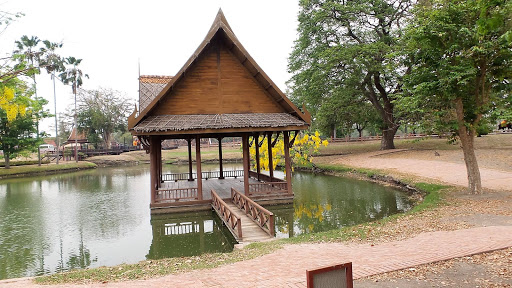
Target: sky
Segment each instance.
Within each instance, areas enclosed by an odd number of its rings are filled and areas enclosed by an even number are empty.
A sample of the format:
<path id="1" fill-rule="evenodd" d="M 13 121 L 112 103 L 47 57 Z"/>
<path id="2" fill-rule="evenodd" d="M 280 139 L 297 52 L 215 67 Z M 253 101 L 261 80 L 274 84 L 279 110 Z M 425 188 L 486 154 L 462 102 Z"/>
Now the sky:
<path id="1" fill-rule="evenodd" d="M 61 56 L 72 56 L 83 59 L 80 67 L 84 73 L 89 74 L 89 79 L 84 79 L 83 89 L 111 88 L 122 92 L 127 101 L 135 102 L 138 97 L 138 79 L 140 62 L 140 75 L 173 75 L 178 72 L 203 40 L 212 24 L 219 9 L 221 8 L 235 35 L 253 58 L 282 91 L 286 90 L 285 82 L 292 76 L 287 73 L 287 60 L 292 50 L 293 43 L 297 36 L 298 0 L 260 0 L 256 1 L 234 0 L 188 0 L 184 1 L 166 0 L 125 1 L 111 0 L 92 0 L 84 1 L 62 0 L 0 0 L 0 10 L 12 13 L 21 12 L 26 15 L 14 21 L 0 36 L 0 56 L 10 54 L 15 48 L 15 41 L 26 35 L 63 43 L 64 47 L 58 51 Z M 70 110 L 74 102 L 71 87 L 56 82 L 57 114 Z M 37 79 L 38 96 L 46 98 L 50 103 L 45 107 L 55 114 L 53 88 L 50 76 L 43 72 Z M 41 129 L 55 136 L 54 119 L 44 119 L 40 125 Z"/>

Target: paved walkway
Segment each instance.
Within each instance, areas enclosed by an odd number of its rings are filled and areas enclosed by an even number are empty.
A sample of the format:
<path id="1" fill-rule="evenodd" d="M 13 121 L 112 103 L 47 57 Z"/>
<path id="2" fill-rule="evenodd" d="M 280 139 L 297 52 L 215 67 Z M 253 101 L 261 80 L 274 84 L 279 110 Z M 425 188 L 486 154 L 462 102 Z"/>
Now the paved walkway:
<path id="1" fill-rule="evenodd" d="M 352 262 L 354 278 L 359 278 L 414 266 L 501 249 L 512 247 L 512 226 L 491 226 L 452 231 L 446 231 L 423 233 L 408 240 L 384 243 L 373 246 L 369 244 L 353 244 L 333 243 L 290 245 L 274 253 L 250 260 L 227 265 L 213 269 L 201 270 L 142 281 L 135 281 L 89 285 L 87 287 L 214 287 L 306 287 L 305 271 L 312 268 L 346 262 Z M 34 285 L 28 280 L 7 283 L 0 281 L 0 287 L 25 287 Z"/>

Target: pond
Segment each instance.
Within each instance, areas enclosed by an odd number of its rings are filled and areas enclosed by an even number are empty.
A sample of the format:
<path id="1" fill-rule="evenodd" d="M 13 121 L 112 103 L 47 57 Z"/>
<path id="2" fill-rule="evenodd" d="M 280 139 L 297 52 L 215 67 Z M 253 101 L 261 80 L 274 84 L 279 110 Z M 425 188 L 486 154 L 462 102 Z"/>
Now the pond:
<path id="1" fill-rule="evenodd" d="M 103 168 L 75 173 L 0 181 L 0 279 L 4 279 L 53 273 L 72 269 L 115 265 L 123 263 L 135 263 L 142 260 L 196 255 L 206 253 L 232 251 L 235 240 L 217 217 L 209 211 L 194 213 L 151 216 L 149 209 L 149 167 L 145 165 L 117 168 Z M 381 218 L 410 209 L 411 205 L 406 194 L 390 188 L 367 182 L 324 175 L 298 172 L 293 174 L 294 204 L 266 207 L 276 214 L 276 237 L 292 237 L 299 234 L 328 230 Z M 188 168 L 164 165 L 164 172 L 177 172 Z M 218 165 L 203 165 L 203 171 L 216 170 Z M 224 164 L 226 170 L 239 168 L 240 164 Z"/>

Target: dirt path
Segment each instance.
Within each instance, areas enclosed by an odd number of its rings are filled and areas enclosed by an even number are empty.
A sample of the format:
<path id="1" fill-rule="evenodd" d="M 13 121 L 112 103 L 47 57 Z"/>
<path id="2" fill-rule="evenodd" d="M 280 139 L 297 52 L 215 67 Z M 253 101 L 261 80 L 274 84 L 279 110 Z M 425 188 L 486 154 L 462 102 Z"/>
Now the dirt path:
<path id="1" fill-rule="evenodd" d="M 389 171 L 397 174 L 414 175 L 418 177 L 434 179 L 448 184 L 460 186 L 467 186 L 467 174 L 465 165 L 462 163 L 454 163 L 445 161 L 433 160 L 424 160 L 407 158 L 403 158 L 398 155 L 402 152 L 406 152 L 406 150 L 393 150 L 391 151 L 382 151 L 337 157 L 329 162 L 332 164 L 341 164 L 354 167 L 377 169 Z M 512 172 L 486 168 L 480 168 L 482 180 L 482 187 L 494 190 L 512 190 Z"/>

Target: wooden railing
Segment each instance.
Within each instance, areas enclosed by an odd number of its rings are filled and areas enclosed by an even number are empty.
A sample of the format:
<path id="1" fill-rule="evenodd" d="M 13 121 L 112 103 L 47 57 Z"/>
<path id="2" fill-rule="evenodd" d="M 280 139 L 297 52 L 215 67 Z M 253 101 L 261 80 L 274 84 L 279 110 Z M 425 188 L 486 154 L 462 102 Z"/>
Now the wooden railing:
<path id="1" fill-rule="evenodd" d="M 161 177 L 162 182 L 169 181 L 188 180 L 189 178 L 189 173 L 172 173 L 168 174 L 162 174 Z M 193 177 L 195 178 L 195 173 L 193 173 Z"/>
<path id="2" fill-rule="evenodd" d="M 368 141 L 381 140 L 383 136 L 370 136 L 356 137 L 352 137 L 346 136 L 348 137 L 338 138 L 331 138 L 327 140 L 330 142 L 351 142 Z M 439 138 L 443 137 L 443 135 L 431 134 L 433 135 L 421 134 L 404 134 L 402 135 L 396 135 L 395 134 L 394 139 L 405 139 L 426 138 Z"/>
<path id="3" fill-rule="evenodd" d="M 167 174 L 162 174 L 161 176 L 161 180 L 162 182 L 171 181 L 188 180 L 190 175 L 189 173 L 169 173 Z M 244 175 L 244 171 L 242 170 L 229 170 L 227 171 L 223 171 L 223 177 L 226 178 L 232 178 L 243 177 Z M 202 179 L 207 179 L 220 178 L 220 171 L 208 171 L 200 173 L 202 174 Z M 192 173 L 192 175 L 193 179 L 197 179 L 197 173 Z"/>
<path id="4" fill-rule="evenodd" d="M 285 180 L 274 177 L 272 179 L 269 175 L 263 174 L 260 173 L 260 180 L 266 182 L 282 182 Z M 253 171 L 249 171 L 249 177 L 251 177 L 255 179 L 258 179 L 258 175 L 257 172 Z"/>
<path id="5" fill-rule="evenodd" d="M 195 188 L 189 188 L 167 189 L 158 189 L 156 195 L 155 200 L 158 202 L 169 201 L 173 202 L 171 201 L 177 202 L 181 200 L 198 200 L 198 192 L 197 187 L 193 187 Z"/>
<path id="6" fill-rule="evenodd" d="M 236 215 L 218 195 L 212 188 L 211 192 L 212 200 L 212 207 L 216 212 L 227 227 L 232 233 L 237 240 L 242 240 L 242 228 L 241 219 L 238 217 Z"/>
<path id="7" fill-rule="evenodd" d="M 288 192 L 287 189 L 287 183 L 285 182 L 268 182 L 264 183 L 261 183 L 249 184 L 249 195 L 251 196 L 256 195 L 277 194 L 283 194 Z"/>
<path id="8" fill-rule="evenodd" d="M 235 189 L 231 187 L 231 199 L 234 204 L 239 208 L 244 211 L 249 217 L 252 220 L 267 233 L 274 238 L 274 233 L 275 223 L 274 214 L 261 206 L 252 200 Z"/>

